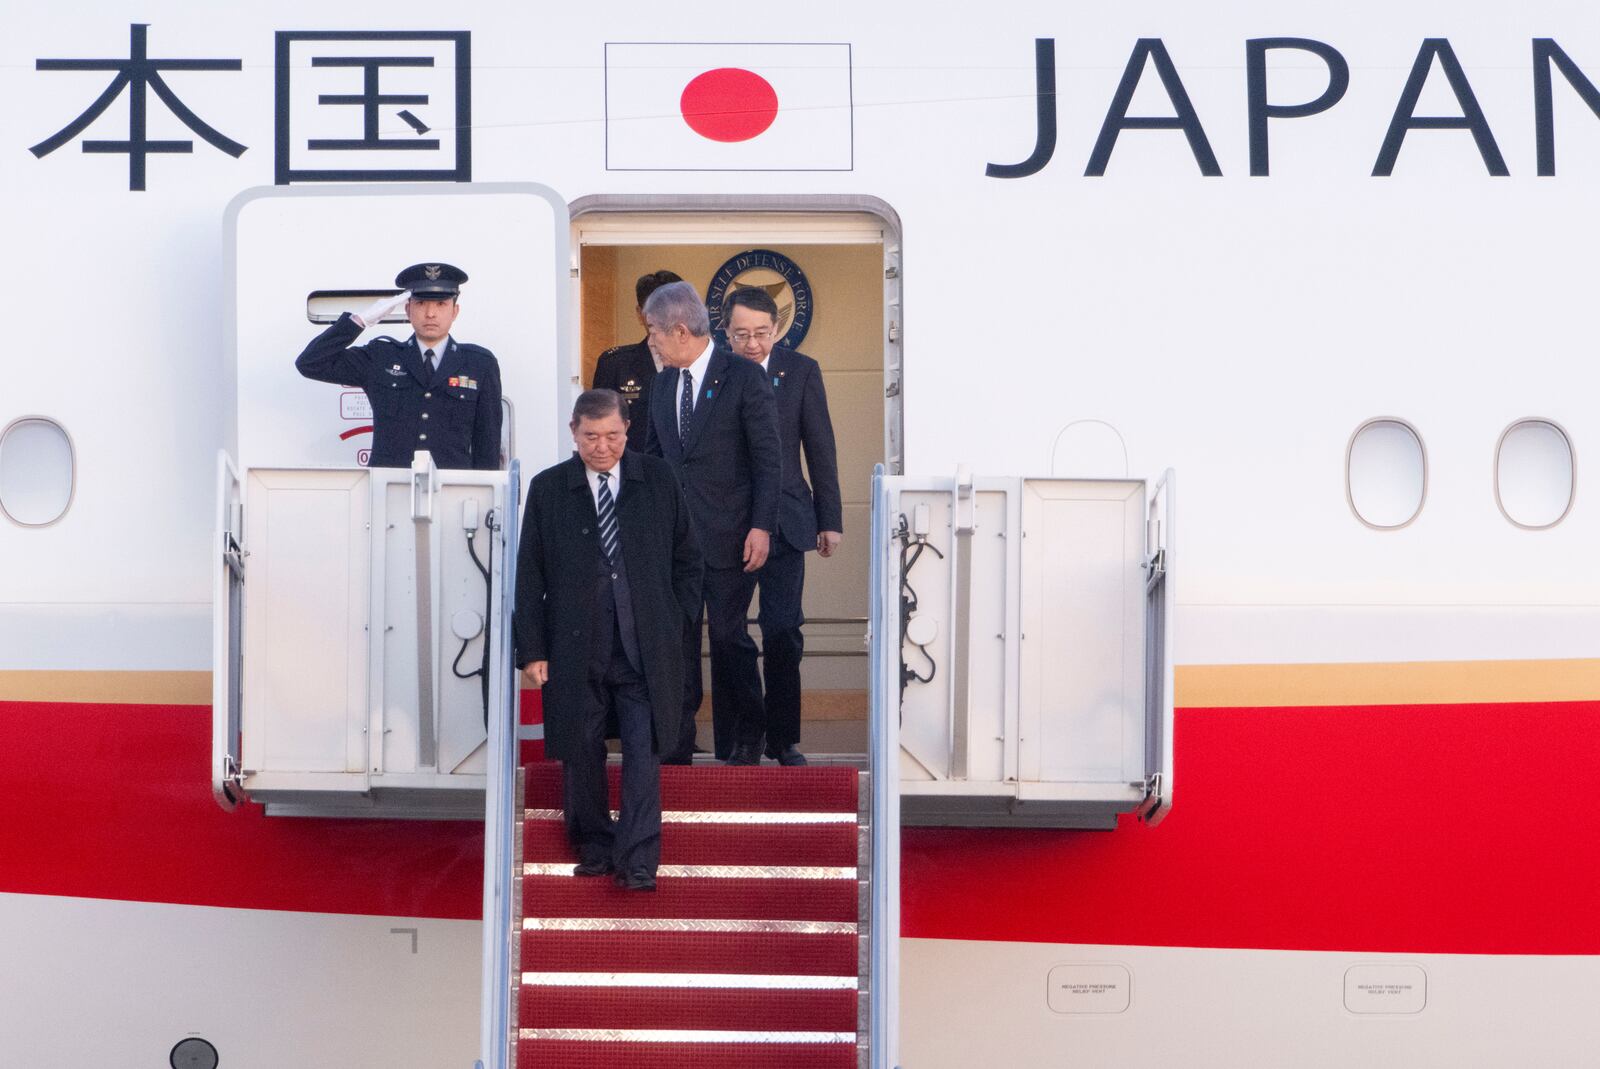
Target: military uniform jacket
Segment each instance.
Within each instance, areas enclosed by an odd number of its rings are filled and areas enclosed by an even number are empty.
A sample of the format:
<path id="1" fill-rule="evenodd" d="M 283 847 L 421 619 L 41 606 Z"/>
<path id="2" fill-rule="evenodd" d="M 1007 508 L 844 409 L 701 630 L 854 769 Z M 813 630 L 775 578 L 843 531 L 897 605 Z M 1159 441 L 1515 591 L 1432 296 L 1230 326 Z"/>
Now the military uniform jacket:
<path id="1" fill-rule="evenodd" d="M 385 336 L 361 346 L 351 346 L 363 329 L 348 312 L 309 343 L 296 360 L 296 367 L 304 377 L 329 383 L 361 387 L 369 399 L 373 413 L 373 444 L 369 467 L 411 467 L 414 451 L 429 450 L 436 466 L 446 469 L 496 469 L 500 467 L 501 389 L 497 359 L 487 349 L 449 339 L 430 379 L 426 373 L 421 350 L 415 337 L 404 342 Z"/>
<path id="2" fill-rule="evenodd" d="M 652 381 L 657 376 L 657 368 L 646 343 L 642 341 L 629 345 L 618 346 L 607 350 L 598 357 L 591 388 L 616 390 L 629 402 L 627 416 L 629 423 L 627 448 L 644 451 L 646 445 L 649 413 L 649 394 Z"/>
<path id="3" fill-rule="evenodd" d="M 678 476 L 709 568 L 742 568 L 744 541 L 752 527 L 776 533 L 782 462 L 773 393 L 759 365 L 718 348 L 708 363 L 705 381 L 697 384 L 697 398 L 686 442 L 679 437 L 678 420 L 680 370 L 664 367 L 651 389 L 648 451 L 668 460 Z"/>
<path id="4" fill-rule="evenodd" d="M 590 695 L 589 674 L 597 561 L 601 552 L 597 511 L 581 459 L 575 456 L 537 474 L 529 485 L 518 549 L 514 621 L 515 659 L 518 668 L 540 659 L 549 662 L 549 677 L 543 693 L 546 753 L 556 759 L 572 757 Z M 618 532 L 636 636 L 649 695 L 659 752 L 668 754 L 676 748 L 684 691 L 683 634 L 693 623 L 702 594 L 702 560 L 683 496 L 669 465 L 660 458 L 626 451 L 620 461 L 621 490 L 617 497 Z"/>
<path id="5" fill-rule="evenodd" d="M 838 475 L 836 445 L 820 368 L 815 360 L 793 349 L 773 348 L 767 363 L 767 375 L 777 402 L 778 425 L 782 449 L 782 484 L 777 535 L 800 552 L 816 549 L 818 531 L 842 532 L 842 506 Z M 808 484 L 799 462 L 802 446 L 812 482 Z"/>

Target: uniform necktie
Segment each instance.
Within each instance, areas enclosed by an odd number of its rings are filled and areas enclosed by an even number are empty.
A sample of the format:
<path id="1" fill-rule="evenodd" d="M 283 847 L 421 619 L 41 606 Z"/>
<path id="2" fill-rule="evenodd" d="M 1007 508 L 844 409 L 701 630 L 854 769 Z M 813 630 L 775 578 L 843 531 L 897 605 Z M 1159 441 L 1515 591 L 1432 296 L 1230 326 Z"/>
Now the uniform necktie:
<path id="1" fill-rule="evenodd" d="M 435 369 L 434 362 L 435 355 L 434 350 L 430 348 L 424 352 L 424 362 L 427 373 L 431 377 Z"/>
<path id="2" fill-rule="evenodd" d="M 683 383 L 680 404 L 679 423 L 680 443 L 686 446 L 687 439 L 693 415 L 694 405 L 693 380 L 692 372 L 685 368 L 682 374 Z"/>
<path id="3" fill-rule="evenodd" d="M 609 472 L 598 473 L 598 501 L 597 505 L 601 546 L 608 562 L 613 564 L 617 561 L 618 538 L 618 529 L 614 499 L 609 487 Z"/>

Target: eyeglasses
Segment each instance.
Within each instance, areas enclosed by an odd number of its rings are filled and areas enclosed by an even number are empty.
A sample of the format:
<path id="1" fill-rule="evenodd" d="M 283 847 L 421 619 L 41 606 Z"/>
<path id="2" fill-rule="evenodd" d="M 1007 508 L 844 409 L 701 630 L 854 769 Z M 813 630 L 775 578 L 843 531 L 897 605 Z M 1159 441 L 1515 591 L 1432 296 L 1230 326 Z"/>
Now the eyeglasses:
<path id="1" fill-rule="evenodd" d="M 767 328 L 763 328 L 755 331 L 741 330 L 728 332 L 730 339 L 736 344 L 742 345 L 752 340 L 759 342 L 765 342 L 774 336 L 775 331 Z"/>

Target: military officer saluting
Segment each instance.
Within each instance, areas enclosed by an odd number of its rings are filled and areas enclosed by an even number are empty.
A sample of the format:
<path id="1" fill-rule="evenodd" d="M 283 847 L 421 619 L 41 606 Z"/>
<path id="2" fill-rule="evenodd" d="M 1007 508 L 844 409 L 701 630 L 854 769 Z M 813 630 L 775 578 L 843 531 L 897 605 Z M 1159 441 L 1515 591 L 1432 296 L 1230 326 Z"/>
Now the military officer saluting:
<path id="1" fill-rule="evenodd" d="M 436 466 L 446 469 L 496 469 L 500 467 L 501 391 L 498 361 L 488 349 L 455 341 L 449 332 L 459 312 L 459 288 L 469 277 L 454 265 L 417 264 L 400 272 L 394 283 L 405 292 L 378 301 L 358 315 L 346 313 L 313 340 L 296 359 L 297 370 L 308 379 L 361 387 L 367 395 L 373 412 L 373 444 L 369 467 L 410 467 L 415 451 L 429 451 Z M 365 328 L 374 326 L 403 304 L 415 334 L 405 342 L 384 335 L 364 345 L 352 345 Z"/>

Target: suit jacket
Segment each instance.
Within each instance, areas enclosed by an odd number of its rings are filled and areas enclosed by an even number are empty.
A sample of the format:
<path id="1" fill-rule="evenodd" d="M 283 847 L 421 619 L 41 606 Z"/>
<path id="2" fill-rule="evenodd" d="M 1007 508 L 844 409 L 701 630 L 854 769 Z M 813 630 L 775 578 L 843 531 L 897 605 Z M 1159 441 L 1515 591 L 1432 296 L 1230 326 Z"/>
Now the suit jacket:
<path id="1" fill-rule="evenodd" d="M 558 760 L 571 756 L 587 702 L 592 700 L 588 675 L 598 556 L 601 552 L 596 509 L 580 457 L 574 456 L 541 472 L 530 481 L 518 549 L 514 630 L 517 666 L 540 660 L 549 661 L 549 678 L 543 692 L 546 752 Z M 621 458 L 621 489 L 617 498 L 618 528 L 638 645 L 652 708 L 659 753 L 671 753 L 676 747 L 684 692 L 682 637 L 695 618 L 701 600 L 702 560 L 684 500 L 669 465 L 662 459 L 629 451 Z"/>
<path id="2" fill-rule="evenodd" d="M 404 343 L 385 335 L 361 346 L 350 345 L 364 330 L 347 312 L 309 343 L 296 360 L 296 367 L 304 377 L 335 384 L 358 386 L 367 394 L 373 413 L 373 443 L 369 467 L 411 467 L 415 451 L 430 451 L 438 468 L 494 470 L 500 467 L 501 389 L 497 359 L 487 349 L 449 339 L 444 353 L 436 353 L 435 371 L 429 377 L 415 336 Z"/>
<path id="3" fill-rule="evenodd" d="M 776 398 L 782 454 L 782 492 L 779 509 L 779 536 L 801 553 L 816 548 L 818 531 L 842 531 L 842 507 L 837 466 L 836 444 L 820 369 L 815 360 L 793 349 L 773 348 L 768 359 L 767 376 Z M 802 445 L 812 484 L 808 485 L 799 461 Z"/>
<path id="4" fill-rule="evenodd" d="M 758 364 L 716 348 L 708 364 L 705 381 L 698 384 L 698 396 L 687 440 L 680 440 L 678 425 L 680 369 L 665 367 L 652 385 L 648 450 L 671 463 L 683 490 L 709 568 L 743 567 L 743 544 L 750 528 L 776 533 L 782 471 L 775 398 Z"/>
<path id="5" fill-rule="evenodd" d="M 592 388 L 612 389 L 622 394 L 628 402 L 628 448 L 644 451 L 647 445 L 650 386 L 658 371 L 646 342 L 630 344 L 607 349 L 598 359 L 593 377 Z"/>

